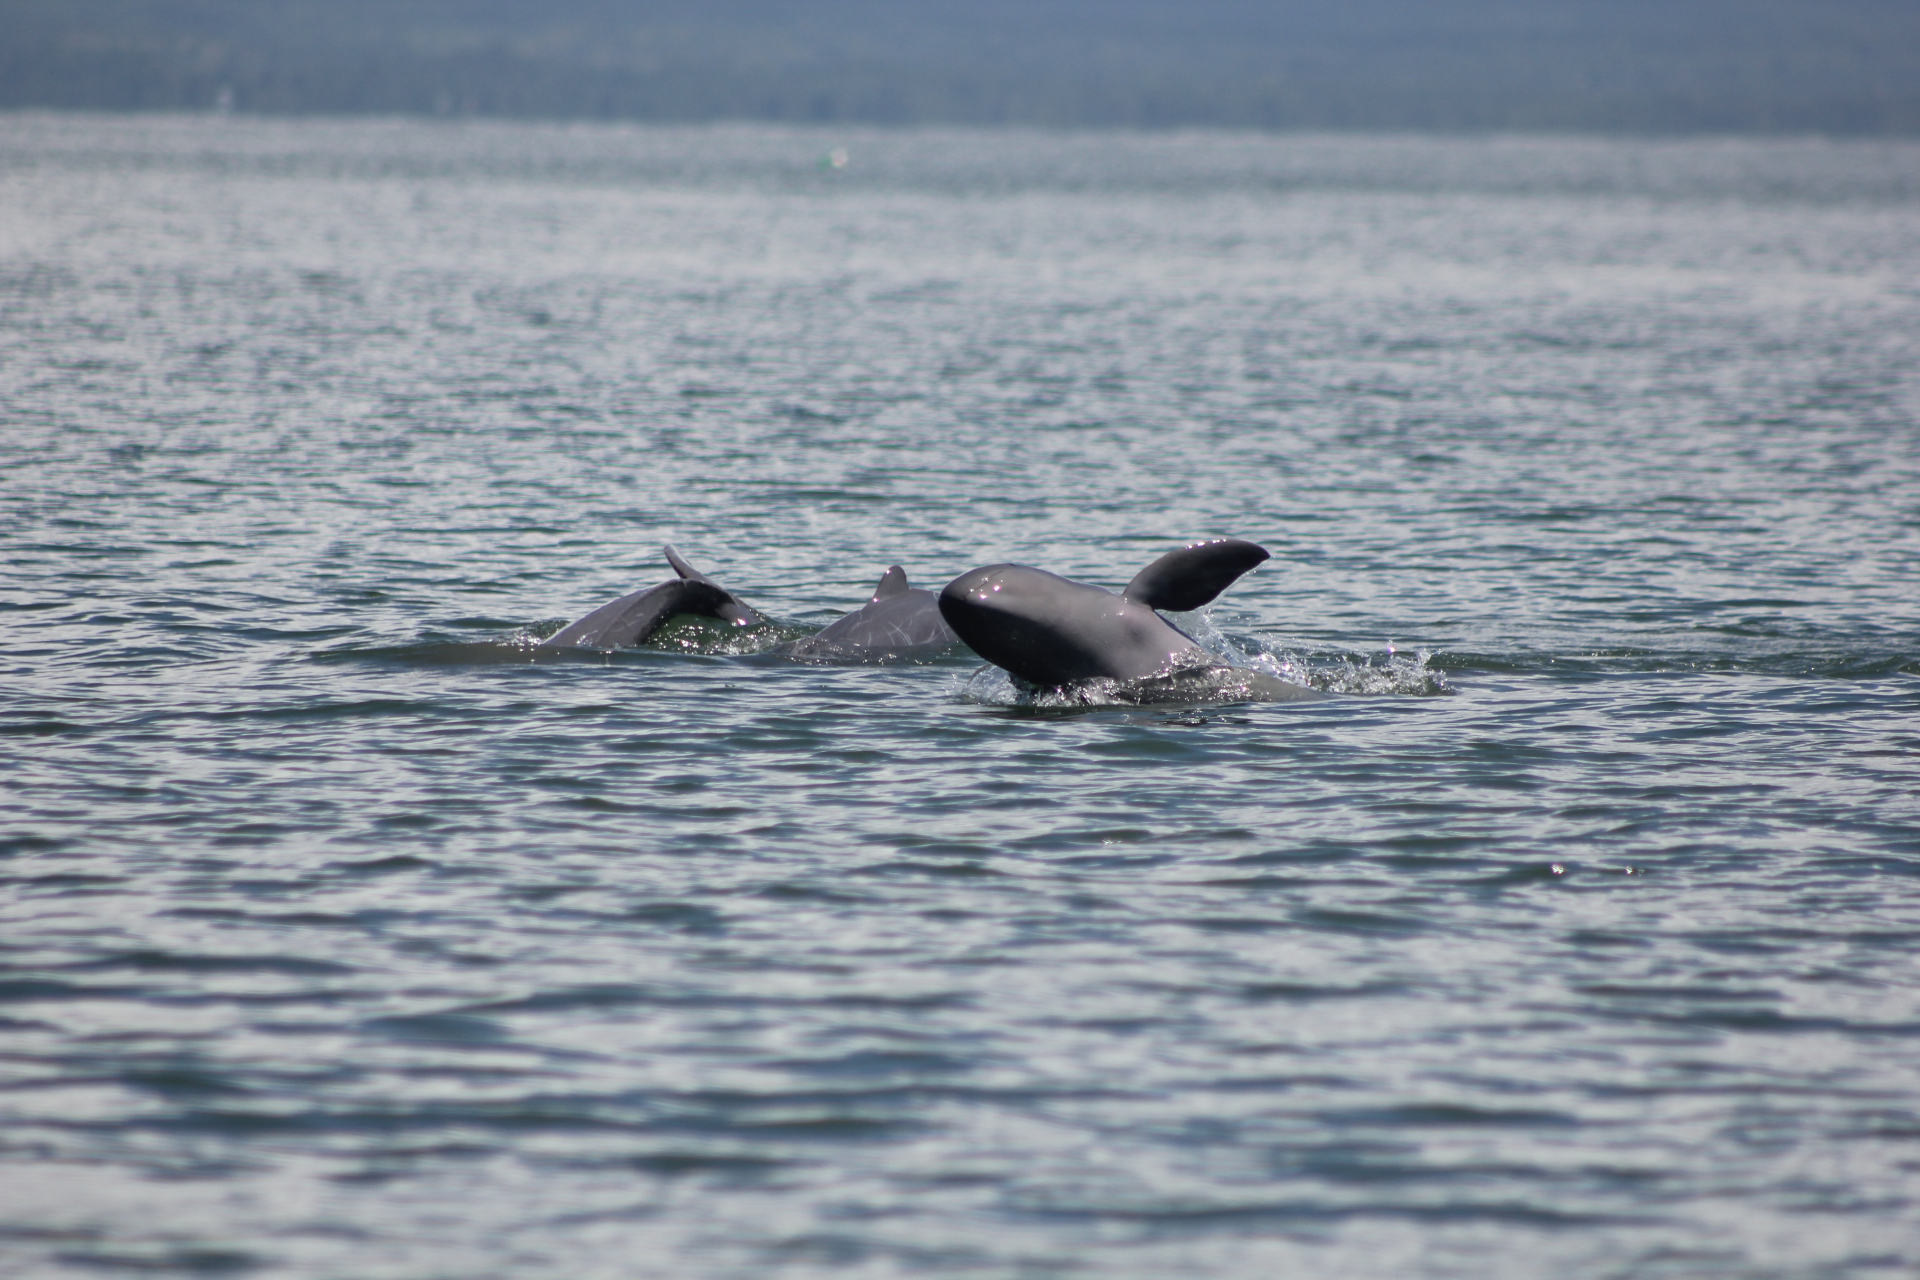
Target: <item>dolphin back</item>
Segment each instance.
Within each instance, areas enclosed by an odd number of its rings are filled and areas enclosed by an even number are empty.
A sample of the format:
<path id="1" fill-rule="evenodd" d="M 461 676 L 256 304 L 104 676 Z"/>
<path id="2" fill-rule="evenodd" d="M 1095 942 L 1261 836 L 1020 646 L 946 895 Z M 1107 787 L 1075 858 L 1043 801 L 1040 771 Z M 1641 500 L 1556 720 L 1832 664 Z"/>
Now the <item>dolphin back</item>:
<path id="1" fill-rule="evenodd" d="M 1217 539 L 1198 542 L 1163 555 L 1144 567 L 1120 594 L 1156 610 L 1183 612 L 1200 608 L 1216 599 L 1225 589 L 1251 569 L 1270 558 L 1270 553 L 1259 545 L 1241 539 Z"/>
<path id="2" fill-rule="evenodd" d="M 1204 651 L 1147 605 L 1094 585 L 1074 581 L 1028 566 L 1001 563 L 972 570 L 948 583 L 939 597 L 939 609 L 960 640 L 985 660 L 1036 686 L 1055 687 L 1093 678 L 1136 680 L 1208 661 Z"/>
<path id="3" fill-rule="evenodd" d="M 798 659 L 849 662 L 881 662 L 954 646 L 959 640 L 941 615 L 936 596 L 930 591 L 912 587 L 901 566 L 890 566 L 867 603 L 814 635 L 798 641 L 791 652 Z"/>
<path id="4" fill-rule="evenodd" d="M 603 605 L 540 643 L 542 648 L 582 647 L 607 650 L 641 644 L 674 616 L 684 614 L 717 618 L 737 626 L 755 625 L 766 621 L 763 616 L 710 578 L 692 567 L 671 545 L 664 548 L 667 561 L 678 577 Z"/>
<path id="5" fill-rule="evenodd" d="M 677 578 L 620 598 L 602 606 L 543 641 L 541 648 L 570 647 L 612 649 L 641 644 L 675 615 L 684 613 L 714 616 L 731 596 L 715 584 Z"/>

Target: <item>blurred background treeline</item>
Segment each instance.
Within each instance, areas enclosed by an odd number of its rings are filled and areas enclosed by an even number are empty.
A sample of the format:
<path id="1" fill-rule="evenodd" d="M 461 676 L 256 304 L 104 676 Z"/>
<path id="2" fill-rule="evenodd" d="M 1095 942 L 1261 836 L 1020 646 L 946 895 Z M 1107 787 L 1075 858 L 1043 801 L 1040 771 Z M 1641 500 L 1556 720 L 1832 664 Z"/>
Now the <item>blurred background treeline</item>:
<path id="1" fill-rule="evenodd" d="M 627 119 L 1305 129 L 1920 134 L 1920 0 L 1152 0 L 972 0 L 958 5 L 885 0 L 0 0 L 0 108 L 172 110 Z"/>

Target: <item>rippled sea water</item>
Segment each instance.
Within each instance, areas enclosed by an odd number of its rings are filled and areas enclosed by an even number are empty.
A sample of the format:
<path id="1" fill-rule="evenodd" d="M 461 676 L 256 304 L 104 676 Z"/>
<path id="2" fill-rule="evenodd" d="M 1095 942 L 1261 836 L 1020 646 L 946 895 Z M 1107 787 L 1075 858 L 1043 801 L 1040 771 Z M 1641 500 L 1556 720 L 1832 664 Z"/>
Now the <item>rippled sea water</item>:
<path id="1" fill-rule="evenodd" d="M 1920 1266 L 1920 144 L 680 129 L 13 115 L 0 118 L 0 1252 L 7 1276 L 1892 1277 Z M 1117 587 L 1163 549 L 1229 534 L 1275 552 L 1192 626 L 1344 696 L 1303 705 L 1037 706 L 965 656 L 887 668 L 801 665 L 691 623 L 617 654 L 533 654 L 530 642 L 614 596 L 663 580 L 666 541 L 796 635 L 859 603 L 891 562 L 924 586 L 1006 559 Z"/>

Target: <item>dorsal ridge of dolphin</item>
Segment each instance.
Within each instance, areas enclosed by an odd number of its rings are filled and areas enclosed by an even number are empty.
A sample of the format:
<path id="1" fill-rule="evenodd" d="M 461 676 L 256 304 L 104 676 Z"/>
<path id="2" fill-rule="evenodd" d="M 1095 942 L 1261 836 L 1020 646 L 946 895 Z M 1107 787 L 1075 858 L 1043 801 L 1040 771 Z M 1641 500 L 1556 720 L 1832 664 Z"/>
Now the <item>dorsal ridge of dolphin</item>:
<path id="1" fill-rule="evenodd" d="M 1232 583 L 1271 556 L 1268 551 L 1257 544 L 1242 539 L 1224 538 L 1199 541 L 1160 556 L 1139 571 L 1120 593 L 1124 597 L 1160 611 L 1185 612 L 1200 608 L 1216 599 Z"/>
<path id="2" fill-rule="evenodd" d="M 893 565 L 883 574 L 867 603 L 816 633 L 795 643 L 791 656 L 804 661 L 878 662 L 918 656 L 956 645 L 959 640 L 942 615 L 935 593 L 912 587 L 902 566 Z"/>

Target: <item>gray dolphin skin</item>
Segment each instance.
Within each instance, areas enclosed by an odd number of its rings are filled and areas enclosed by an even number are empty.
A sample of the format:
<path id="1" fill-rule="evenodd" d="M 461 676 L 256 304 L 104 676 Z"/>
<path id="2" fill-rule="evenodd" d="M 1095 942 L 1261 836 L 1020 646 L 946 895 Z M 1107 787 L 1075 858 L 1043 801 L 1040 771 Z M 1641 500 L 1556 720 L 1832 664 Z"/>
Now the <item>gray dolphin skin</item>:
<path id="1" fill-rule="evenodd" d="M 932 591 L 911 586 L 903 569 L 895 564 L 883 575 L 868 603 L 813 635 L 797 642 L 790 651 L 795 659 L 814 661 L 875 662 L 929 653 L 958 645 L 959 638 L 943 619 L 936 594 Z"/>
<path id="2" fill-rule="evenodd" d="M 606 650 L 640 644 L 674 616 L 684 614 L 717 618 L 740 627 L 763 622 L 763 616 L 686 562 L 672 546 L 663 548 L 669 564 L 678 576 L 653 587 L 624 596 L 597 609 L 541 642 L 540 648 L 586 648 Z"/>
<path id="3" fill-rule="evenodd" d="M 1270 557 L 1265 548 L 1236 538 L 1194 543 L 1152 561 L 1121 594 L 1023 565 L 1001 564 L 971 570 L 950 582 L 939 595 L 939 611 L 962 641 L 982 658 L 1032 685 L 1053 688 L 1091 679 L 1143 682 L 1180 673 L 1211 669 L 1230 671 L 1241 695 L 1265 701 L 1320 699 L 1323 693 L 1258 673 L 1229 668 L 1156 612 L 1160 607 L 1181 611 L 1202 607 L 1251 568 Z"/>

